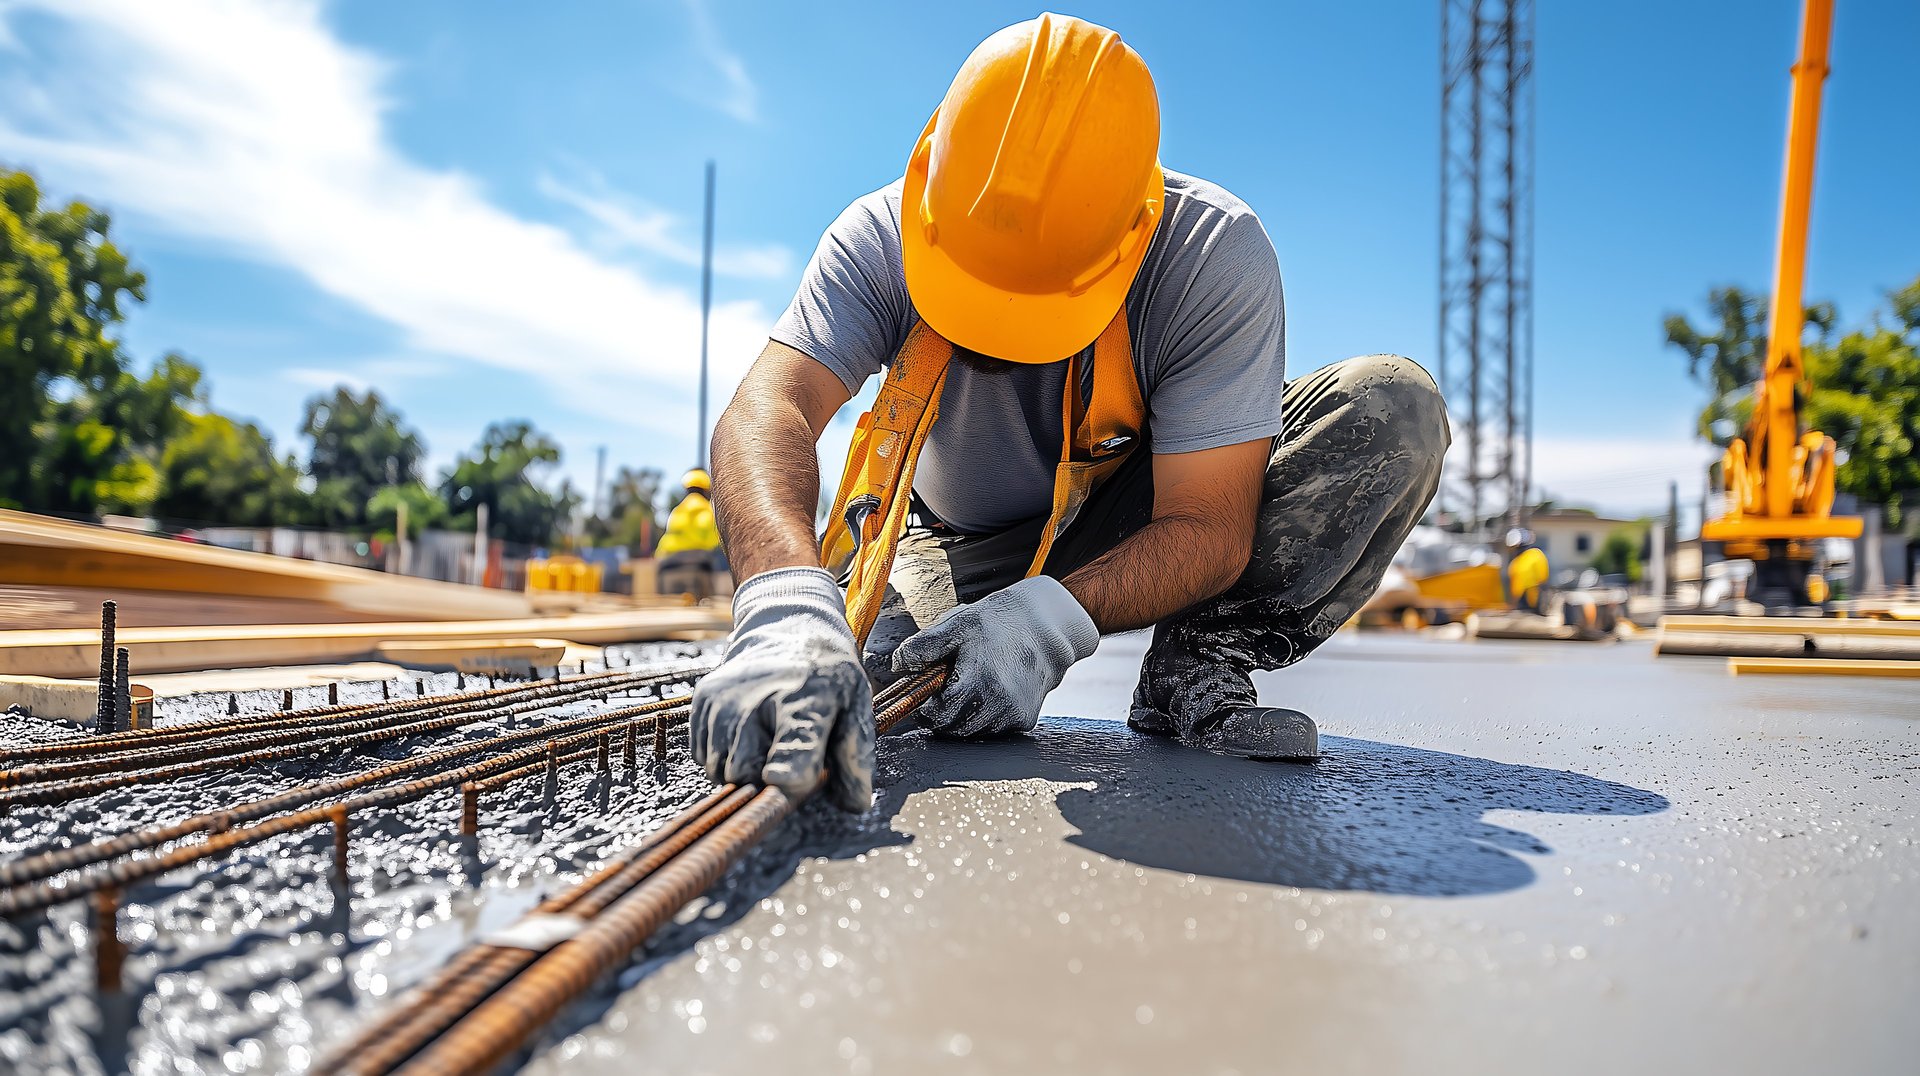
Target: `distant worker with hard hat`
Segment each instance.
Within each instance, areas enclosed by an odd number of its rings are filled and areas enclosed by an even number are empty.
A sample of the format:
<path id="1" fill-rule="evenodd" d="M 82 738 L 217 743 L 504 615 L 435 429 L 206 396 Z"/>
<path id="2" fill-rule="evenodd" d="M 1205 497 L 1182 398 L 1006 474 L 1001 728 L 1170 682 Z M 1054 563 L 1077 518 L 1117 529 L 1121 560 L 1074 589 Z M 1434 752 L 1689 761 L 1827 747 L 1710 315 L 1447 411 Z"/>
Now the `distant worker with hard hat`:
<path id="1" fill-rule="evenodd" d="M 693 468 L 682 477 L 683 497 L 670 512 L 666 529 L 655 550 L 658 589 L 661 594 L 690 594 L 698 598 L 712 597 L 714 573 L 720 568 L 721 537 L 711 502 L 711 480 L 705 469 Z"/>
<path id="2" fill-rule="evenodd" d="M 1145 63 L 1115 32 L 1076 18 L 1048 14 L 994 33 L 969 56 L 909 154 L 904 177 L 854 201 L 826 231 L 793 299 L 714 430 L 719 524 L 741 583 L 727 656 L 694 692 L 693 752 L 717 781 L 765 781 L 803 795 L 822 780 L 835 803 L 857 811 L 871 802 L 874 685 L 948 662 L 952 673 L 921 717 L 937 734 L 982 738 L 1031 730 L 1047 693 L 1109 633 L 1154 628 L 1129 715 L 1135 730 L 1252 758 L 1309 759 L 1319 753 L 1315 723 L 1299 711 L 1257 704 L 1249 673 L 1292 665 L 1322 643 L 1365 602 L 1435 492 L 1450 433 L 1437 386 L 1413 361 L 1386 354 L 1350 359 L 1286 381 L 1283 291 L 1274 248 L 1254 211 L 1221 186 L 1161 166 L 1157 94 Z M 823 538 L 814 529 L 820 487 L 814 445 L 836 411 L 877 374 L 878 399 L 859 423 Z"/>

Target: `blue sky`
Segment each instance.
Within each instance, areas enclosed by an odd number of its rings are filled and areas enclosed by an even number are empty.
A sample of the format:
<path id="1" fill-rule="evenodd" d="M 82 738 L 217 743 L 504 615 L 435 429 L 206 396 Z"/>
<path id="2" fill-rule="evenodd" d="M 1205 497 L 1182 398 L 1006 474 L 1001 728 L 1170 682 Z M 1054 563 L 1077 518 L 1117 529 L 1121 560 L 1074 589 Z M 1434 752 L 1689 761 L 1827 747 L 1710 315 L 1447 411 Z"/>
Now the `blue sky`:
<path id="1" fill-rule="evenodd" d="M 958 63 L 982 36 L 1037 9 L 1013 4 L 746 3 L 739 0 L 642 0 L 621 4 L 74 2 L 0 0 L 0 162 L 33 169 L 57 197 L 82 196 L 116 212 L 116 233 L 153 280 L 125 335 L 142 360 L 177 348 L 207 365 L 217 407 L 253 417 L 289 444 L 305 396 L 340 381 L 377 385 L 426 435 L 438 464 L 473 442 L 488 419 L 528 417 L 563 441 L 569 474 L 589 479 L 597 444 L 613 461 L 677 469 L 691 462 L 701 170 L 708 156 L 721 168 L 714 391 L 723 401 L 779 312 L 820 231 L 848 200 L 893 178 Z M 1536 323 L 1538 478 L 1551 493 L 1620 511 L 1655 507 L 1674 476 L 1691 502 L 1707 451 L 1689 440 L 1698 393 L 1660 337 L 1665 312 L 1698 308 L 1712 284 L 1768 284 L 1797 2 L 1578 4 L 1543 0 L 1538 14 Z M 1394 350 L 1433 363 L 1437 240 L 1437 3 L 1383 2 L 1235 4 L 1082 3 L 1072 12 L 1113 26 L 1148 59 L 1162 95 L 1164 161 L 1232 188 L 1261 213 L 1284 266 L 1295 372 L 1352 354 Z M 1919 144 L 1904 127 L 1920 8 L 1908 0 L 1845 0 L 1839 8 L 1817 186 L 1808 293 L 1864 318 L 1884 290 L 1920 275 Z"/>

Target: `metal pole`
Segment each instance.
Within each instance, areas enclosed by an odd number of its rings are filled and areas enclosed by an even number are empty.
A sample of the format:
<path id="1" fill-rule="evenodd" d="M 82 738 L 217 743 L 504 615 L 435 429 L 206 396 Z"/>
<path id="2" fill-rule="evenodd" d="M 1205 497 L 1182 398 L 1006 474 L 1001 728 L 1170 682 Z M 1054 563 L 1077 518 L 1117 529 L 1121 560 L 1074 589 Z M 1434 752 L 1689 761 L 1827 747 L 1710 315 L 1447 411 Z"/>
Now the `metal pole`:
<path id="1" fill-rule="evenodd" d="M 477 506 L 473 553 L 474 559 L 471 582 L 475 585 L 484 585 L 487 567 L 487 535 L 489 524 L 489 505 L 483 501 Z"/>
<path id="2" fill-rule="evenodd" d="M 698 423 L 696 454 L 697 467 L 704 470 L 708 466 L 708 363 L 710 310 L 711 304 L 715 193 L 715 163 L 710 159 L 705 166 L 705 203 L 701 297 L 700 376 L 698 395 Z"/>
<path id="3" fill-rule="evenodd" d="M 597 447 L 596 478 L 591 500 L 591 514 L 596 518 L 602 518 L 602 492 L 604 488 L 604 475 L 606 459 L 606 446 L 602 445 Z"/>

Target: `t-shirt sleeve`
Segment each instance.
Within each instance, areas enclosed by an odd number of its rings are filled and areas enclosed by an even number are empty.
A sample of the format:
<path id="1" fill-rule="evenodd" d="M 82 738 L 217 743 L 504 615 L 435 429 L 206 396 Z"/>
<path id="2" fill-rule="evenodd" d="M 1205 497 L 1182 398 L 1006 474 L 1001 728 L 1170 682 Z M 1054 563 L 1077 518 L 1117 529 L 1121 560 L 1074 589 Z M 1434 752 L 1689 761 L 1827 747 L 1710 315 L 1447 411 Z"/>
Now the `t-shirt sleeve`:
<path id="1" fill-rule="evenodd" d="M 1256 217 L 1243 213 L 1229 219 L 1213 237 L 1167 330 L 1161 373 L 1150 392 L 1149 409 L 1153 451 L 1160 454 L 1199 451 L 1277 435 L 1282 429 L 1282 402 L 1285 384 L 1285 311 L 1280 273 L 1273 245 Z"/>
<path id="2" fill-rule="evenodd" d="M 897 225 L 884 190 L 861 198 L 843 211 L 823 235 L 804 272 L 794 298 L 771 331 L 771 338 L 801 351 L 832 370 L 851 393 L 857 393 L 866 380 L 881 369 L 900 347 L 910 323 L 910 306 L 905 287 Z"/>

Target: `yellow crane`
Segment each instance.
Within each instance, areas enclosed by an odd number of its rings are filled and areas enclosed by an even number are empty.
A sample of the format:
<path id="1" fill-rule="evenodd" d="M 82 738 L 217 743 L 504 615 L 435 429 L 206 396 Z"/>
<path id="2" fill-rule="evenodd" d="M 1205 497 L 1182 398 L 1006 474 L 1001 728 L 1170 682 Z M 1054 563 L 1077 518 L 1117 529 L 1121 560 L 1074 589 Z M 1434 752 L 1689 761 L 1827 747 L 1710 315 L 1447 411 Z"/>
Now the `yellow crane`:
<path id="1" fill-rule="evenodd" d="M 1724 516 L 1704 523 L 1702 539 L 1723 543 L 1726 556 L 1754 561 L 1756 596 L 1771 611 L 1822 604 L 1828 595 L 1825 580 L 1813 569 L 1818 541 L 1827 538 L 1856 538 L 1862 533 L 1861 519 L 1830 515 L 1834 494 L 1835 441 L 1821 432 L 1800 428 L 1807 378 L 1802 360 L 1803 296 L 1806 245 L 1822 89 L 1827 74 L 1833 0 L 1804 0 L 1798 56 L 1794 64 L 1780 224 L 1764 374 L 1755 389 L 1752 419 L 1745 435 L 1729 444 L 1723 460 L 1726 500 Z"/>

